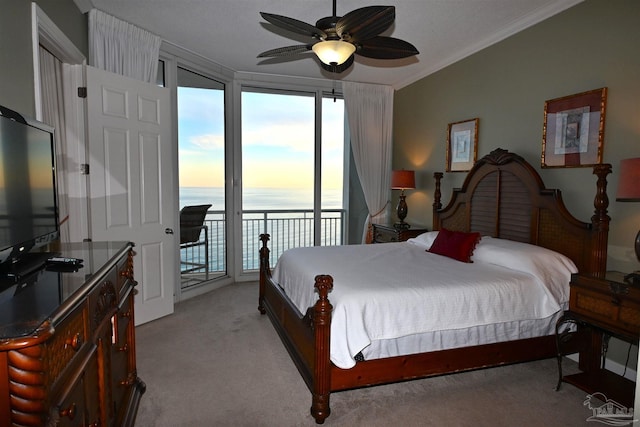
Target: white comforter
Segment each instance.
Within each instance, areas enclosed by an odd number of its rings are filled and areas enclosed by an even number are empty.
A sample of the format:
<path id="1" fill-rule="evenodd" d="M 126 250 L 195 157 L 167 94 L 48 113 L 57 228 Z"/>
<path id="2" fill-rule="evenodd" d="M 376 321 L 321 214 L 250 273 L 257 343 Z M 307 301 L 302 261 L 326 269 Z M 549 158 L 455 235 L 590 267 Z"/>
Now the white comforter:
<path id="1" fill-rule="evenodd" d="M 570 276 L 576 269 L 571 261 L 549 262 L 548 253 L 540 257 L 539 247 L 524 245 L 524 255 L 514 251 L 510 241 L 505 247 L 500 239 L 483 238 L 476 250 L 477 262 L 465 263 L 424 251 L 425 247 L 414 242 L 291 249 L 282 254 L 272 275 L 303 314 L 317 299 L 314 288 L 314 277 L 319 274 L 330 274 L 334 280 L 334 289 L 328 296 L 333 306 L 331 330 L 330 354 L 332 362 L 340 368 L 349 368 L 355 365 L 354 357 L 374 340 L 396 338 L 430 331 L 456 329 L 501 322 L 546 318 L 557 312 L 567 299 Z"/>

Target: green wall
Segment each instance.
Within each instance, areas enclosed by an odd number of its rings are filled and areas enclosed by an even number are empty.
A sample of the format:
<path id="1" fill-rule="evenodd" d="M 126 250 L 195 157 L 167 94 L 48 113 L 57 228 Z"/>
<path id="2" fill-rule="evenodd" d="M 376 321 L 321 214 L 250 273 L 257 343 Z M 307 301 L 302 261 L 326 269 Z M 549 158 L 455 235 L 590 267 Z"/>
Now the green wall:
<path id="1" fill-rule="evenodd" d="M 536 168 L 549 188 L 562 188 L 563 198 L 570 211 L 581 220 L 589 222 L 592 214 L 596 180 L 591 168 L 541 169 L 540 164 L 544 102 L 548 100 L 603 87 L 608 88 L 604 142 L 603 161 L 612 164 L 613 172 L 608 178 L 609 214 L 612 219 L 609 237 L 608 268 L 623 271 L 639 270 L 640 266 L 633 250 L 634 237 L 640 228 L 640 204 L 615 202 L 615 197 L 620 159 L 640 156 L 640 0 L 587 0 L 582 3 L 397 91 L 394 109 L 394 168 L 416 168 L 418 189 L 408 192 L 407 200 L 409 207 L 408 223 L 431 225 L 432 217 L 433 171 L 445 171 L 446 137 L 448 123 L 479 117 L 478 159 L 498 147 L 520 154 Z M 445 205 L 453 187 L 461 187 L 465 173 L 445 173 L 442 192 Z"/>
<path id="2" fill-rule="evenodd" d="M 31 2 L 26 0 L 1 0 L 0 25 L 0 72 L 0 104 L 31 117 L 35 116 L 34 82 L 31 14 Z M 81 13 L 72 0 L 37 0 L 37 4 L 69 38 L 79 50 L 88 56 L 87 23 L 87 17 Z"/>
<path id="3" fill-rule="evenodd" d="M 448 123 L 479 117 L 478 158 L 499 147 L 518 153 L 536 167 L 548 187 L 562 187 L 564 201 L 575 216 L 588 223 L 593 212 L 595 181 L 591 168 L 542 169 L 540 165 L 544 101 L 602 87 L 608 87 L 603 157 L 603 162 L 612 164 L 613 172 L 609 177 L 609 214 L 612 218 L 609 242 L 609 263 L 612 268 L 628 271 L 640 268 L 632 248 L 633 238 L 640 227 L 640 204 L 615 202 L 619 163 L 623 158 L 640 156 L 640 2 L 636 0 L 589 0 L 475 54 L 398 91 L 395 96 L 394 139 L 394 168 L 413 167 L 418 171 L 418 189 L 409 193 L 407 198 L 410 208 L 408 220 L 413 223 L 431 225 L 431 207 L 434 184 L 432 176 L 434 171 L 444 171 L 447 130 Z M 460 187 L 465 173 L 446 173 L 443 182 L 443 195 L 449 195 L 451 187 Z"/>

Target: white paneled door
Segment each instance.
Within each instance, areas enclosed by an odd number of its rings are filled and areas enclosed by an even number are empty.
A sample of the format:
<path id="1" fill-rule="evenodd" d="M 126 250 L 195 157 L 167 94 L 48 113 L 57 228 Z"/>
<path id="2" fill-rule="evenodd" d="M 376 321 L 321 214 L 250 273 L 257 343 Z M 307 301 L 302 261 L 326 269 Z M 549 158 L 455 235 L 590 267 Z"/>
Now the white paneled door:
<path id="1" fill-rule="evenodd" d="M 173 313 L 174 285 L 177 281 L 177 235 L 171 234 L 177 215 L 172 187 L 174 179 L 171 157 L 173 151 L 171 140 L 170 98 L 169 89 L 152 85 L 87 66 L 87 101 L 88 117 L 91 237 L 95 241 L 131 241 L 135 243 L 134 272 L 138 285 L 135 299 L 136 325 Z"/>

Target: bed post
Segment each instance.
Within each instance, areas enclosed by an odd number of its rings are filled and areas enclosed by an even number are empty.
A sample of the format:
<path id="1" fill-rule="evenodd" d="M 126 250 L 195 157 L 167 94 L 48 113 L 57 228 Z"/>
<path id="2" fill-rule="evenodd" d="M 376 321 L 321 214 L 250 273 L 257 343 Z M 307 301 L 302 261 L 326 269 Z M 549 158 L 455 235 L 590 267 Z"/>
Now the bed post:
<path id="1" fill-rule="evenodd" d="M 435 182 L 434 201 L 432 207 L 433 205 L 432 226 L 433 230 L 436 230 L 440 228 L 439 220 L 438 215 L 438 211 L 442 208 L 441 197 L 441 180 L 443 176 L 443 172 L 435 172 L 433 176 L 434 176 Z"/>
<path id="2" fill-rule="evenodd" d="M 259 261 L 260 265 L 259 282 L 259 302 L 258 309 L 261 314 L 265 314 L 266 312 L 263 303 L 264 294 L 265 290 L 265 283 L 266 277 L 270 274 L 269 259 L 269 255 L 270 251 L 267 246 L 267 243 L 270 239 L 270 235 L 265 233 L 264 234 L 260 234 L 259 238 L 262 243 L 262 246 L 259 251 Z"/>
<path id="3" fill-rule="evenodd" d="M 311 414 L 318 424 L 322 424 L 330 414 L 330 408 L 329 403 L 331 387 L 330 337 L 331 313 L 333 308 L 328 299 L 328 294 L 333 288 L 333 280 L 331 276 L 327 275 L 319 275 L 315 277 L 315 287 L 319 295 L 319 298 L 313 308 L 313 325 L 315 340 L 314 352 L 313 381 Z"/>
<path id="4" fill-rule="evenodd" d="M 606 271 L 608 236 L 610 218 L 607 214 L 607 209 L 609 205 L 609 200 L 607 194 L 607 175 L 610 174 L 612 169 L 611 164 L 596 164 L 593 169 L 593 174 L 597 175 L 597 189 L 594 204 L 595 209 L 594 214 L 591 219 L 593 232 L 595 233 L 591 258 L 591 263 L 592 269 L 591 274 L 597 277 L 603 277 Z"/>

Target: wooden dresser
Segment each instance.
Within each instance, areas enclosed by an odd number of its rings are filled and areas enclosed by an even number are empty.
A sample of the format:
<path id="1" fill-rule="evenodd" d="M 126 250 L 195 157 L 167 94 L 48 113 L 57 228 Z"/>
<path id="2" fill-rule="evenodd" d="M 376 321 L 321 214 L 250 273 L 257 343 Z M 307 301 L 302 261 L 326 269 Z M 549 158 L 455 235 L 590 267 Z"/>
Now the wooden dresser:
<path id="1" fill-rule="evenodd" d="M 135 351 L 133 255 L 132 244 L 125 242 L 92 242 L 62 245 L 55 250 L 60 256 L 84 259 L 83 266 L 76 271 L 59 272 L 41 268 L 26 276 L 11 288 L 0 286 L 0 426 L 133 426 L 140 398 L 145 390 L 145 384 L 137 377 Z"/>
<path id="2" fill-rule="evenodd" d="M 398 229 L 394 228 L 393 225 L 374 224 L 372 224 L 372 235 L 373 233 L 372 243 L 378 243 L 401 242 L 417 236 L 428 231 L 427 229 L 420 228 Z"/>
<path id="3" fill-rule="evenodd" d="M 610 271 L 602 278 L 574 274 L 571 279 L 569 309 L 558 322 L 558 352 L 560 373 L 558 387 L 562 381 L 572 384 L 589 393 L 599 392 L 629 408 L 633 406 L 634 401 L 635 383 L 602 368 L 602 361 L 606 354 L 609 336 L 613 336 L 636 346 L 640 337 L 640 285 L 625 282 L 623 273 Z M 579 365 L 582 372 L 562 377 L 561 356 L 576 351 L 580 353 Z M 564 334 L 560 332 L 566 323 L 572 323 L 578 325 L 578 332 L 571 334 Z"/>

